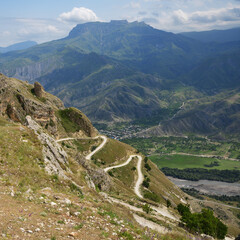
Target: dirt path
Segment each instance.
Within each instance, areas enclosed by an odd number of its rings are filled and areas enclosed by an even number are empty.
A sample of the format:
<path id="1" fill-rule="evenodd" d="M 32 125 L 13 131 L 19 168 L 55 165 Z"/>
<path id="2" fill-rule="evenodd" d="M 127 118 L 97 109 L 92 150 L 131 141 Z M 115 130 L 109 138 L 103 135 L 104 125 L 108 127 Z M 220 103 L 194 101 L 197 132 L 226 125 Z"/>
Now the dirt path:
<path id="1" fill-rule="evenodd" d="M 105 168 L 104 171 L 107 172 L 110 170 L 117 168 L 123 167 L 129 164 L 134 157 L 137 157 L 138 159 L 137 170 L 138 174 L 138 178 L 136 183 L 134 189 L 135 194 L 140 198 L 143 198 L 142 194 L 140 192 L 140 187 L 144 179 L 143 174 L 141 169 L 142 163 L 142 157 L 139 155 L 130 155 L 130 156 L 127 160 L 127 161 L 123 163 L 118 165 Z"/>
<path id="2" fill-rule="evenodd" d="M 170 232 L 170 230 L 165 227 L 162 226 L 146 219 L 137 215 L 138 214 L 133 214 L 133 216 L 137 223 L 138 222 L 141 226 L 146 227 L 147 227 L 158 232 L 162 234 L 165 234 Z"/>
<path id="3" fill-rule="evenodd" d="M 56 142 L 60 142 L 64 141 L 73 140 L 77 138 L 64 138 L 62 139 L 56 140 Z"/>
<path id="4" fill-rule="evenodd" d="M 138 155 L 130 155 L 126 162 L 125 162 L 121 164 L 105 168 L 104 171 L 107 172 L 113 169 L 123 167 L 127 165 L 132 161 L 134 157 L 138 157 L 137 170 L 138 174 L 138 178 L 136 183 L 134 189 L 135 194 L 140 198 L 143 199 L 143 196 L 140 191 L 140 187 L 144 179 L 144 177 L 142 171 L 142 160 L 143 160 L 142 156 Z M 152 222 L 136 215 L 134 217 L 139 224 L 143 226 L 147 226 L 152 229 L 154 229 L 162 233 L 166 233 L 167 230 L 163 227 L 159 226 L 159 225 Z M 167 218 L 176 221 L 180 221 L 170 213 L 167 209 L 168 208 L 161 207 L 157 207 L 150 205 L 151 207 L 157 214 Z M 120 204 L 136 212 L 142 212 L 144 211 L 140 208 L 135 207 L 116 199 L 109 197 L 106 193 L 102 193 L 105 197 L 106 198 L 113 202 Z M 93 155 L 104 147 L 107 141 L 107 137 L 103 136 L 98 136 L 94 138 L 102 138 L 103 142 L 92 152 L 86 156 L 86 159 L 90 160 Z M 74 138 L 66 138 L 64 139 L 59 139 L 58 142 L 70 140 L 76 139 Z"/>
<path id="5" fill-rule="evenodd" d="M 158 207 L 157 207 L 150 205 L 153 210 L 154 210 L 153 212 L 156 218 L 167 223 L 171 224 L 173 219 L 174 223 L 175 222 L 179 220 L 173 216 L 168 210 L 163 207 L 162 208 Z M 101 192 L 100 194 L 110 202 L 111 202 L 122 205 L 123 206 L 130 209 L 131 210 L 135 212 L 144 213 L 143 209 L 140 207 L 133 206 L 123 201 L 114 198 L 109 196 L 108 194 Z"/>
<path id="6" fill-rule="evenodd" d="M 102 138 L 103 140 L 103 142 L 92 152 L 86 156 L 87 161 L 88 160 L 91 160 L 91 158 L 93 155 L 104 147 L 107 141 L 107 137 L 102 135 L 100 136 L 99 136 L 92 138 L 72 138 L 68 137 L 70 138 L 65 138 L 57 140 L 55 141 L 57 142 L 61 142 L 65 141 L 74 140 L 83 139 L 81 140 L 89 139 L 93 139 Z"/>
<path id="7" fill-rule="evenodd" d="M 88 160 L 91 160 L 91 157 L 97 152 L 103 148 L 107 142 L 107 137 L 105 136 L 99 136 L 94 139 L 98 138 L 102 138 L 103 140 L 103 142 L 92 152 L 86 156 L 87 161 Z"/>
<path id="8" fill-rule="evenodd" d="M 144 178 L 141 167 L 142 165 L 142 156 L 138 155 L 136 155 L 138 158 L 137 170 L 138 174 L 138 179 L 134 188 L 134 191 L 136 195 L 140 198 L 143 198 L 142 194 L 140 192 L 140 187 L 144 179 Z"/>

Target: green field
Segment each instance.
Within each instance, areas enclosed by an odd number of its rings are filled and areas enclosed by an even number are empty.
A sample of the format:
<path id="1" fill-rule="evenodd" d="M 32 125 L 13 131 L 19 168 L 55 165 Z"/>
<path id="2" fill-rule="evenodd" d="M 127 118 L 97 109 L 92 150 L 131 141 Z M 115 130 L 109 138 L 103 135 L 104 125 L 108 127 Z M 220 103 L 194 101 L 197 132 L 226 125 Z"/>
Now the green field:
<path id="1" fill-rule="evenodd" d="M 137 149 L 146 155 L 150 155 L 172 153 L 189 153 L 199 155 L 203 154 L 207 155 L 228 156 L 229 158 L 233 158 L 240 159 L 240 142 L 218 142 L 214 141 L 201 137 L 192 136 L 184 137 L 176 137 L 170 136 L 172 137 L 158 137 L 142 138 L 138 138 L 124 139 L 123 141 Z"/>
<path id="2" fill-rule="evenodd" d="M 150 159 L 160 168 L 166 167 L 171 168 L 185 169 L 188 168 L 203 168 L 208 169 L 229 170 L 240 170 L 240 161 L 223 160 L 215 158 L 209 158 L 201 157 L 189 156 L 179 155 L 175 154 L 177 155 L 161 155 L 163 156 L 156 155 L 150 156 Z M 207 167 L 213 163 L 216 162 L 220 165 L 219 166 L 217 166 Z"/>

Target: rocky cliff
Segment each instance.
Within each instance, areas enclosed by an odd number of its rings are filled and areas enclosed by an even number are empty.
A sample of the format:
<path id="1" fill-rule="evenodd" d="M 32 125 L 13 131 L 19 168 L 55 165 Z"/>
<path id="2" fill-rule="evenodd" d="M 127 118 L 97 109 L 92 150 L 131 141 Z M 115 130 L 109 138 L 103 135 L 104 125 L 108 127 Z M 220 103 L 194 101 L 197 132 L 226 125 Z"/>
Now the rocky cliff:
<path id="1" fill-rule="evenodd" d="M 8 78 L 2 74 L 0 76 L 0 114 L 10 119 L 15 122 L 20 122 L 24 124 L 26 116 L 29 115 L 40 125 L 48 130 L 51 135 L 52 133 L 55 137 L 59 137 L 59 135 L 69 135 L 70 133 L 64 124 L 66 119 L 67 118 L 63 119 L 58 113 L 62 111 L 67 111 L 64 107 L 63 103 L 56 97 L 44 91 L 43 87 L 39 83 L 35 83 L 34 86 L 25 82 L 12 78 Z M 89 137 L 96 136 L 98 131 L 93 127 L 91 123 L 86 116 L 76 109 L 72 109 L 70 116 L 68 116 L 69 119 L 75 127 L 85 135 Z"/>

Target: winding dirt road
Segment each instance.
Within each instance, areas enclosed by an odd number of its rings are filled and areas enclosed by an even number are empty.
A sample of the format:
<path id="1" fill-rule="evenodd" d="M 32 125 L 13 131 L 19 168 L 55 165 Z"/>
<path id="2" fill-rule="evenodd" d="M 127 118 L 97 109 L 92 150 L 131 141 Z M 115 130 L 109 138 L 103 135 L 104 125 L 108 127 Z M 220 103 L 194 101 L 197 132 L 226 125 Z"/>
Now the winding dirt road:
<path id="1" fill-rule="evenodd" d="M 104 147 L 107 141 L 107 137 L 102 135 L 100 136 L 99 136 L 92 138 L 69 138 L 71 137 L 67 138 L 63 138 L 58 140 L 56 140 L 56 142 L 60 142 L 72 140 L 76 140 L 80 139 L 78 140 L 94 139 L 102 138 L 103 140 L 103 141 L 96 149 L 86 156 L 87 161 L 88 160 L 91 160 L 91 158 L 93 155 Z"/>
<path id="2" fill-rule="evenodd" d="M 103 141 L 96 149 L 86 156 L 87 161 L 88 160 L 91 160 L 92 156 L 104 147 L 107 142 L 107 138 L 108 137 L 104 136 L 100 135 L 102 136 L 98 136 L 92 139 L 102 138 L 103 140 Z"/>
<path id="3" fill-rule="evenodd" d="M 134 188 L 134 191 L 137 196 L 142 199 L 143 197 L 143 196 L 140 191 L 140 187 L 144 179 L 144 178 L 141 167 L 142 165 L 142 156 L 138 155 L 130 155 L 126 162 L 123 163 L 118 165 L 105 168 L 104 171 L 107 172 L 113 169 L 123 167 L 127 165 L 131 162 L 134 157 L 137 157 L 138 159 L 137 167 L 138 177 L 137 181 Z M 91 160 L 92 156 L 95 154 L 104 147 L 107 142 L 107 137 L 102 135 L 91 139 L 103 138 L 103 142 L 93 151 L 85 157 L 87 160 Z M 72 138 L 68 137 L 70 138 L 65 138 L 57 140 L 56 142 L 60 142 L 65 141 L 79 139 L 88 139 L 86 138 Z"/>
<path id="4" fill-rule="evenodd" d="M 123 167 L 129 164 L 134 157 L 137 157 L 138 159 L 137 167 L 138 177 L 137 181 L 135 185 L 134 190 L 135 194 L 140 198 L 144 198 L 143 197 L 140 191 L 140 187 L 144 179 L 143 174 L 141 169 L 142 163 L 142 156 L 138 155 L 130 155 L 130 156 L 127 160 L 127 161 L 123 163 L 118 165 L 105 168 L 104 171 L 107 172 L 110 170 L 117 168 Z"/>

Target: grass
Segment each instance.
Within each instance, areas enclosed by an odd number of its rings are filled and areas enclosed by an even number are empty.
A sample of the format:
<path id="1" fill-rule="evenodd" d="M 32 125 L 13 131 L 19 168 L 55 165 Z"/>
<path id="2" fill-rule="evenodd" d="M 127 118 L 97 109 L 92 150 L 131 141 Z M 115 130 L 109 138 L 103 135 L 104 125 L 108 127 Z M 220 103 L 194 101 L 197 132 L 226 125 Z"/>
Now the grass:
<path id="1" fill-rule="evenodd" d="M 170 193 L 168 197 L 169 198 L 171 202 L 173 202 L 177 204 L 179 203 L 179 199 L 175 196 L 177 195 L 181 196 L 181 192 L 178 192 L 172 182 L 170 182 L 166 176 L 161 172 L 157 166 L 150 161 L 148 159 L 147 163 L 150 165 L 151 169 L 150 171 L 147 171 L 147 169 L 143 167 L 142 168 L 144 176 L 145 176 L 150 179 L 149 185 L 148 189 L 144 189 L 143 194 L 149 193 L 147 195 L 149 200 L 153 203 L 156 201 L 166 205 L 166 201 L 163 196 L 166 196 L 166 192 Z"/>
<path id="2" fill-rule="evenodd" d="M 57 115 L 61 120 L 61 122 L 63 126 L 66 131 L 67 132 L 72 133 L 77 132 L 82 129 L 81 128 L 81 127 L 75 123 L 75 122 L 71 120 L 69 115 L 71 115 L 69 114 L 73 111 L 70 107 L 69 109 L 60 110 L 56 113 Z"/>
<path id="3" fill-rule="evenodd" d="M 94 139 L 84 140 L 77 139 L 79 140 L 75 140 L 74 139 L 73 144 L 76 145 L 78 152 L 82 152 L 91 150 L 91 147 L 97 145 L 98 145 L 98 139 Z"/>
<path id="4" fill-rule="evenodd" d="M 127 158 L 128 154 L 129 151 L 133 151 L 133 149 L 129 146 L 116 140 L 110 139 L 109 138 L 105 146 L 91 158 L 96 161 L 99 160 L 105 165 L 109 165 L 113 163 L 118 162 L 122 160 Z"/>
<path id="5" fill-rule="evenodd" d="M 137 161 L 134 159 L 127 165 L 123 167 L 119 168 L 118 168 L 111 170 L 111 173 L 114 175 L 112 176 L 117 178 L 125 184 L 125 186 L 130 187 L 132 187 L 134 183 L 134 176 L 137 175 L 137 171 L 133 168 L 137 165 Z"/>
<path id="6" fill-rule="evenodd" d="M 3 181 L 5 185 L 11 185 L 17 187 L 18 191 L 23 192 L 30 188 L 34 191 L 43 188 L 48 187 L 51 185 L 54 189 L 63 190 L 65 189 L 65 184 L 60 184 L 56 176 L 51 176 L 46 173 L 44 169 L 44 162 L 42 154 L 42 146 L 37 137 L 34 133 L 27 128 L 21 126 L 16 124 L 10 124 L 1 119 L 0 124 L 0 158 L 1 172 L 3 173 L 4 179 Z"/>
<path id="7" fill-rule="evenodd" d="M 204 168 L 208 169 L 229 170 L 240 170 L 240 161 L 222 160 L 223 159 L 211 158 L 200 157 L 190 156 L 179 155 L 175 154 L 177 155 L 161 155 L 163 156 L 155 155 L 150 157 L 151 160 L 160 168 L 166 167 L 173 168 L 183 169 L 188 168 Z M 219 166 L 207 167 L 205 165 L 209 165 L 215 161 L 218 162 Z"/>

